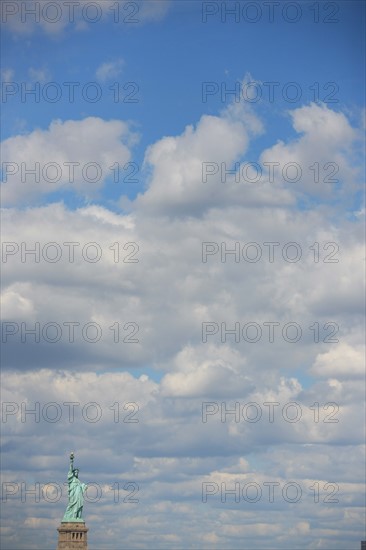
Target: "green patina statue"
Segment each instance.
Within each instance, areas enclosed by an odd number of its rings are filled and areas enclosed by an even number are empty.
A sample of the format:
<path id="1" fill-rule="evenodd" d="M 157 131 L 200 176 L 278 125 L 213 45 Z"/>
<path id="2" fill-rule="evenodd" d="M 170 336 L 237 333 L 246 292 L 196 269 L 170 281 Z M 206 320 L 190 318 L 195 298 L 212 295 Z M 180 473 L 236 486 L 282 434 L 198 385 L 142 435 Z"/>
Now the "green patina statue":
<path id="1" fill-rule="evenodd" d="M 79 469 L 74 469 L 74 453 L 71 451 L 70 458 L 70 466 L 68 474 L 68 505 L 63 518 L 61 522 L 84 522 L 82 515 L 84 499 L 84 494 L 87 488 L 86 484 L 80 482 L 78 478 Z"/>

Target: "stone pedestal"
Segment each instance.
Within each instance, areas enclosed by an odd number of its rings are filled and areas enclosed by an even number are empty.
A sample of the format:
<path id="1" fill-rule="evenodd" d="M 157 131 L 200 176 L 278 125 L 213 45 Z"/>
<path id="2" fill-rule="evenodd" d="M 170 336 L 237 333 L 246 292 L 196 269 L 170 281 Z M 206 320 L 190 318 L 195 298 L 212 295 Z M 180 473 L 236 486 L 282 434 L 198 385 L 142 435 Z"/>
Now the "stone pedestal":
<path id="1" fill-rule="evenodd" d="M 57 529 L 59 533 L 59 539 L 58 543 L 57 550 L 87 550 L 87 533 L 88 529 L 83 522 L 62 522 L 59 528 Z"/>

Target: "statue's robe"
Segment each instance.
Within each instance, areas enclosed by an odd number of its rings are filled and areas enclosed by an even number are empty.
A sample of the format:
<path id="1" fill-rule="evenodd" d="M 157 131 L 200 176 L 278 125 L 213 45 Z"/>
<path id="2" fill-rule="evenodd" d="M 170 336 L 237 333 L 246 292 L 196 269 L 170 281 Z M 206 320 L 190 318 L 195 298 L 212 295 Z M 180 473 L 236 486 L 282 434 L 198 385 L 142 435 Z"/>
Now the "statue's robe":
<path id="1" fill-rule="evenodd" d="M 68 496 L 69 502 L 62 521 L 66 521 L 79 520 L 83 521 L 82 518 L 82 512 L 84 499 L 84 495 L 87 485 L 83 483 L 75 476 L 71 467 L 68 473 Z"/>

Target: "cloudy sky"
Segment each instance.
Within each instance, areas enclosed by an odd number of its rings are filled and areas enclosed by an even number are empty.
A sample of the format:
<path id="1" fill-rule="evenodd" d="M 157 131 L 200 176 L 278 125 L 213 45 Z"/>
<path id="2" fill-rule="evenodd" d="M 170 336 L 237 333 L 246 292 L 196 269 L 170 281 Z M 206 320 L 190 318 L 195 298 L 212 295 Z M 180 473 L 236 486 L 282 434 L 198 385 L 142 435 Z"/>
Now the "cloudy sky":
<path id="1" fill-rule="evenodd" d="M 74 450 L 81 481 L 89 484 L 84 509 L 91 550 L 148 549 L 310 549 L 357 550 L 364 535 L 364 325 L 363 321 L 364 245 L 363 167 L 364 95 L 364 2 L 215 2 L 154 0 L 57 2 L 2 2 L 2 275 L 2 508 L 1 547 L 5 550 L 53 549 L 57 544 L 57 530 L 67 505 L 66 483 L 70 450 Z"/>

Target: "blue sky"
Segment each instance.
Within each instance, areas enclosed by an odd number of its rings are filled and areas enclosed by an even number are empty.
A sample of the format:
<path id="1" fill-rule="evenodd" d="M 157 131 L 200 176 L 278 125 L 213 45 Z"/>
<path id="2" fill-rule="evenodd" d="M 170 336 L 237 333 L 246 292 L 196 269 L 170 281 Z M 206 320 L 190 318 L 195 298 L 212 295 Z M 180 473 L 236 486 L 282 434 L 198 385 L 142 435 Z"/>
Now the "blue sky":
<path id="1" fill-rule="evenodd" d="M 215 2 L 152 0 L 118 3 L 121 17 L 135 10 L 138 23 L 113 23 L 113 0 L 95 2 L 102 20 L 91 24 L 82 12 L 91 2 L 80 0 L 73 23 L 68 22 L 64 2 L 57 0 L 61 15 L 57 24 L 20 15 L 33 2 L 3 2 L 2 36 L 2 292 L 3 510 L 2 549 L 55 548 L 58 527 L 68 500 L 64 491 L 59 499 L 55 487 L 66 480 L 69 452 L 74 449 L 81 480 L 101 490 L 94 503 L 92 488 L 84 508 L 90 548 L 203 549 L 358 549 L 363 534 L 364 454 L 363 418 L 359 405 L 364 397 L 364 186 L 365 4 L 361 2 Z M 126 482 L 138 487 L 136 503 L 117 501 L 111 487 L 120 487 L 124 498 Z M 246 483 L 261 489 L 262 497 L 250 504 L 244 497 Z M 297 502 L 283 497 L 288 483 L 301 487 L 302 495 Z M 20 95 L 25 86 L 39 88 L 40 100 Z M 37 485 L 44 491 L 39 501 L 21 492 Z M 102 94 L 99 101 L 86 100 L 81 91 Z M 279 488 L 272 503 L 267 497 L 270 483 Z M 70 101 L 66 82 L 75 83 L 75 101 Z M 239 503 L 228 493 L 239 484 Z M 67 406 L 71 401 L 76 405 L 72 423 Z M 238 22 L 224 8 L 236 6 Z M 23 408 L 39 410 L 39 422 Z M 61 92 L 58 102 L 43 94 Z M 28 172 L 39 166 L 39 179 Z M 275 9 L 273 21 L 269 19 L 269 4 Z M 319 503 L 314 498 L 314 486 L 320 490 Z M 132 409 L 138 422 L 127 421 Z M 202 498 L 208 483 L 213 493 Z M 262 97 L 252 102 L 253 89 Z M 338 502 L 328 500 L 334 490 Z"/>
<path id="2" fill-rule="evenodd" d="M 23 103 L 19 92 L 7 98 L 3 116 L 3 138 L 13 135 L 14 131 L 31 131 L 36 128 L 47 129 L 50 118 L 79 120 L 88 116 L 100 116 L 106 119 L 119 117 L 133 121 L 141 137 L 133 152 L 133 160 L 141 165 L 146 147 L 162 136 L 180 134 L 187 124 L 193 124 L 204 114 L 217 115 L 233 97 L 228 94 L 222 101 L 220 92 L 212 93 L 203 102 L 203 82 L 214 82 L 230 90 L 248 74 L 250 81 L 275 82 L 273 102 L 270 98 L 269 84 L 260 87 L 262 99 L 251 104 L 267 119 L 266 132 L 251 144 L 251 159 L 256 160 L 259 152 L 275 140 L 294 136 L 285 110 L 317 99 L 324 100 L 334 110 L 347 109 L 351 117 L 358 117 L 363 98 L 363 75 L 359 69 L 363 60 L 363 2 L 338 3 L 340 12 L 333 16 L 333 7 L 319 7 L 320 21 L 314 25 L 315 11 L 310 9 L 310 2 L 299 2 L 301 17 L 298 23 L 287 22 L 282 14 L 283 6 L 276 7 L 273 23 L 269 22 L 268 7 L 261 5 L 262 15 L 257 23 L 248 23 L 241 14 L 238 22 L 228 15 L 226 23 L 221 22 L 222 4 L 217 4 L 219 12 L 202 23 L 203 9 L 201 2 L 163 2 L 169 14 L 169 26 L 164 18 L 151 24 L 113 24 L 111 13 L 105 21 L 77 32 L 72 24 L 67 24 L 61 33 L 37 30 L 25 39 L 13 39 L 3 59 L 3 69 L 11 68 L 16 76 L 16 82 L 30 83 L 29 67 L 33 67 L 44 72 L 40 85 L 41 95 L 47 82 L 56 82 L 61 88 L 60 101 L 53 102 L 41 99 L 37 104 L 31 96 Z M 100 82 L 96 77 L 96 69 L 105 62 L 114 63 L 122 62 L 119 75 Z M 95 103 L 83 100 L 82 91 L 89 82 L 96 82 L 101 88 L 101 99 Z M 111 86 L 118 80 L 124 99 L 129 93 L 137 102 L 116 104 Z M 300 101 L 286 102 L 283 97 L 288 88 L 290 94 L 296 94 L 296 89 L 287 84 L 294 81 L 301 92 Z M 75 102 L 69 103 L 69 89 L 63 82 L 81 83 L 75 89 Z M 130 199 L 136 194 L 138 186 L 134 185 L 127 188 Z M 11 40 L 11 31 L 5 29 L 3 41 Z M 337 23 L 321 22 L 327 17 L 340 19 Z M 125 90 L 121 89 L 129 82 L 135 83 Z"/>

